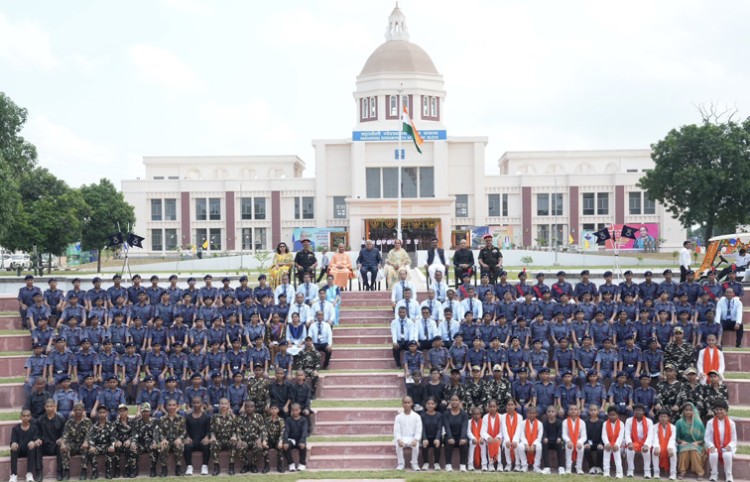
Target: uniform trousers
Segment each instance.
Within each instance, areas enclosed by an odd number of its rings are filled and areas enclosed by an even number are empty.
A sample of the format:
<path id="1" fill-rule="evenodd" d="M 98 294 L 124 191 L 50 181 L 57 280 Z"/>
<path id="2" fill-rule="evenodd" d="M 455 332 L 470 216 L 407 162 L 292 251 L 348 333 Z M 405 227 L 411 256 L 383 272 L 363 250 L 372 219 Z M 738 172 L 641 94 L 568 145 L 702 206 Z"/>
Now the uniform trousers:
<path id="1" fill-rule="evenodd" d="M 616 475 L 623 475 L 622 456 L 622 448 L 618 449 L 618 451 L 612 451 L 605 448 L 603 451 L 603 471 L 605 476 L 609 476 L 611 469 L 611 462 L 614 458 L 614 462 Z"/>
<path id="2" fill-rule="evenodd" d="M 627 466 L 628 474 L 632 474 L 634 471 L 635 451 L 630 449 L 626 449 Z M 651 471 L 651 461 L 652 461 L 650 453 L 646 453 L 640 452 L 643 458 L 644 472 L 644 476 L 647 475 L 650 477 Z"/>
<path id="3" fill-rule="evenodd" d="M 733 480 L 733 469 L 732 471 L 733 463 L 733 456 L 731 451 L 723 452 L 723 458 L 725 478 L 727 480 Z M 718 479 L 719 460 L 717 451 L 713 451 L 715 452 L 709 454 L 708 459 L 709 457 L 710 477 L 712 479 Z"/>

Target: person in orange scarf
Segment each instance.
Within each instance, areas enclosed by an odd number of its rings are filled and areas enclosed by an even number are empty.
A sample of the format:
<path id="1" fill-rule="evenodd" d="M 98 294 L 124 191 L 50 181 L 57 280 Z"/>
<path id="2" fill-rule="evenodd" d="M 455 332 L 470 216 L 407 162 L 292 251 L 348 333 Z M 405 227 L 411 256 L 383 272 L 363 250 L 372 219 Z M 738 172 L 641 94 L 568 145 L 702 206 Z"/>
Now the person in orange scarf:
<path id="1" fill-rule="evenodd" d="M 625 439 L 627 463 L 627 477 L 634 477 L 635 453 L 641 454 L 643 458 L 644 474 L 645 478 L 651 478 L 651 435 L 653 426 L 653 422 L 645 416 L 645 407 L 641 404 L 636 404 L 633 409 L 634 411 L 634 416 L 627 419 L 625 425 Z"/>
<path id="2" fill-rule="evenodd" d="M 724 355 L 717 345 L 718 341 L 715 335 L 711 334 L 706 339 L 707 346 L 699 352 L 697 360 L 697 369 L 700 383 L 705 385 L 707 383 L 709 371 L 715 371 L 722 376 L 724 375 L 725 367 Z"/>
<path id="3" fill-rule="evenodd" d="M 522 464 L 520 454 L 520 447 L 521 435 L 524 425 L 524 419 L 516 410 L 516 402 L 511 398 L 506 405 L 506 412 L 501 418 L 503 449 L 506 463 L 505 466 L 505 471 L 510 472 L 514 470 L 514 465 L 516 472 L 522 472 Z"/>
<path id="4" fill-rule="evenodd" d="M 669 470 L 669 480 L 676 480 L 677 467 L 676 427 L 670 423 L 671 415 L 669 411 L 663 410 L 659 412 L 658 419 L 660 422 L 653 426 L 651 438 L 653 474 L 654 478 L 660 478 L 660 474 L 661 470 Z"/>
<path id="5" fill-rule="evenodd" d="M 481 409 L 475 406 L 472 410 L 472 417 L 468 422 L 468 429 L 467 434 L 469 441 L 469 459 L 468 470 L 471 471 L 481 469 L 483 471 L 487 471 L 487 446 L 482 435 L 483 427 L 483 421 Z"/>
<path id="6" fill-rule="evenodd" d="M 580 410 L 578 406 L 570 404 L 568 408 L 568 416 L 563 422 L 563 438 L 566 448 L 566 473 L 572 474 L 573 463 L 575 466 L 576 474 L 583 475 L 584 442 L 587 440 L 587 436 L 585 423 L 579 418 Z"/>
<path id="7" fill-rule="evenodd" d="M 602 440 L 604 444 L 603 469 L 603 473 L 605 477 L 609 477 L 611 469 L 611 460 L 614 459 L 615 464 L 616 478 L 620 479 L 623 478 L 622 456 L 622 448 L 625 438 L 625 425 L 620 420 L 617 410 L 614 406 L 610 406 L 607 411 L 608 417 L 602 428 Z"/>
<path id="8" fill-rule="evenodd" d="M 705 445 L 708 452 L 710 471 L 710 481 L 718 481 L 718 467 L 721 462 L 724 466 L 725 478 L 726 482 L 731 482 L 733 479 L 732 469 L 733 465 L 733 458 L 737 449 L 737 434 L 735 422 L 727 416 L 728 406 L 726 402 L 720 400 L 715 403 L 713 409 L 714 417 L 707 422 L 705 436 Z"/>
<path id="9" fill-rule="evenodd" d="M 522 425 L 518 447 L 518 453 L 521 463 L 521 471 L 525 473 L 528 469 L 528 465 L 533 465 L 533 473 L 542 473 L 541 464 L 542 441 L 544 432 L 542 422 L 537 419 L 537 407 L 532 405 L 527 408 L 527 418 Z"/>
<path id="10" fill-rule="evenodd" d="M 487 470 L 491 472 L 496 471 L 502 472 L 503 468 L 501 460 L 502 430 L 501 431 L 502 420 L 498 410 L 497 401 L 493 399 L 489 402 L 487 407 L 488 413 L 483 417 L 481 434 L 487 445 Z"/>

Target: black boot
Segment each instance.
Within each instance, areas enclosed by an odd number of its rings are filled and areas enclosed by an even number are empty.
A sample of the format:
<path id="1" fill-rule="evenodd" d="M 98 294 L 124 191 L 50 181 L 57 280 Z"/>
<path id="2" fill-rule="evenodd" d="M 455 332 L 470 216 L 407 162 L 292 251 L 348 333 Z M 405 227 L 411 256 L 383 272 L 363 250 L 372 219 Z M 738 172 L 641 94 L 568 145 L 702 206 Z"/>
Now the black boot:
<path id="1" fill-rule="evenodd" d="M 67 469 L 63 471 L 63 480 L 69 480 L 70 476 L 70 471 L 71 470 Z"/>
<path id="2" fill-rule="evenodd" d="M 214 476 L 218 476 L 220 472 L 220 465 L 216 463 L 215 462 L 212 474 Z"/>
<path id="3" fill-rule="evenodd" d="M 228 475 L 231 476 L 235 475 L 235 470 L 234 463 L 230 463 L 228 469 Z"/>
<path id="4" fill-rule="evenodd" d="M 87 480 L 87 474 L 86 469 L 84 469 L 82 468 L 80 473 L 79 480 L 83 481 Z"/>
<path id="5" fill-rule="evenodd" d="M 270 464 L 269 457 L 266 455 L 264 458 L 264 467 L 262 471 L 263 474 L 267 474 L 270 470 Z"/>
<path id="6" fill-rule="evenodd" d="M 168 473 L 167 465 L 162 465 L 162 467 L 160 477 L 167 477 Z"/>
<path id="7" fill-rule="evenodd" d="M 156 463 L 152 463 L 150 467 L 150 471 L 149 476 L 152 477 L 156 477 L 157 473 L 156 468 Z"/>
<path id="8" fill-rule="evenodd" d="M 254 474 L 257 473 L 258 473 L 258 471 L 257 467 L 255 463 L 252 463 L 250 466 L 250 472 Z"/>
<path id="9" fill-rule="evenodd" d="M 91 471 L 91 475 L 90 479 L 93 480 L 97 480 L 98 478 L 98 468 L 93 468 Z"/>
<path id="10" fill-rule="evenodd" d="M 61 469 L 58 469 L 56 476 L 56 480 L 59 482 L 61 482 L 63 479 L 63 473 Z"/>
<path id="11" fill-rule="evenodd" d="M 182 476 L 183 473 L 181 465 L 175 465 L 175 476 Z"/>
<path id="12" fill-rule="evenodd" d="M 109 470 L 105 469 L 105 479 L 110 480 L 113 478 L 113 475 L 111 470 Z"/>
<path id="13" fill-rule="evenodd" d="M 279 455 L 279 459 L 277 461 L 277 472 L 280 473 L 284 473 L 285 471 L 285 467 L 283 462 L 283 458 Z"/>
<path id="14" fill-rule="evenodd" d="M 248 464 L 244 464 L 240 470 L 241 475 L 242 474 L 246 474 L 245 473 L 249 472 L 249 466 Z"/>

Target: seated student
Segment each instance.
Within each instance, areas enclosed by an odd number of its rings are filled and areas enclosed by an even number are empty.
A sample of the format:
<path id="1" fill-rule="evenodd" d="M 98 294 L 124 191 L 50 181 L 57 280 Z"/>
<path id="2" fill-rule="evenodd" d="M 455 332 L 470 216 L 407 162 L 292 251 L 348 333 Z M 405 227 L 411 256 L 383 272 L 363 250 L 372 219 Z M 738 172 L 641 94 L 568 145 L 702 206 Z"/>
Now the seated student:
<path id="1" fill-rule="evenodd" d="M 186 468 L 185 475 L 188 476 L 193 475 L 192 454 L 196 451 L 200 451 L 202 456 L 201 475 L 208 475 L 210 428 L 210 415 L 204 411 L 204 405 L 203 400 L 197 396 L 191 399 L 192 412 L 185 416 L 186 424 L 186 437 L 184 445 L 184 459 Z"/>
<path id="2" fill-rule="evenodd" d="M 441 371 L 437 368 L 432 368 L 430 371 L 430 378 L 424 386 L 425 393 L 427 398 L 431 397 L 435 399 L 437 404 L 437 410 L 442 413 L 448 405 L 449 401 L 444 399 L 444 385 L 441 379 Z"/>
<path id="3" fill-rule="evenodd" d="M 433 449 L 434 462 L 433 466 L 435 471 L 441 470 L 440 464 L 440 460 L 442 436 L 443 427 L 442 418 L 439 412 L 437 412 L 437 401 L 433 398 L 428 398 L 425 403 L 425 409 L 421 415 L 422 423 L 421 451 L 423 463 L 422 470 L 425 471 L 429 470 L 429 450 Z"/>
<path id="4" fill-rule="evenodd" d="M 405 466 L 404 452 L 404 448 L 411 448 L 411 464 L 412 470 L 416 471 L 420 470 L 418 463 L 419 453 L 419 443 L 422 438 L 422 420 L 420 416 L 412 410 L 413 402 L 410 396 L 405 396 L 402 400 L 403 411 L 397 415 L 394 424 L 394 441 L 396 448 L 398 463 L 397 470 L 404 470 Z"/>
<path id="5" fill-rule="evenodd" d="M 697 369 L 700 382 L 705 385 L 708 379 L 708 373 L 715 370 L 720 376 L 724 376 L 725 366 L 724 353 L 717 347 L 717 339 L 715 335 L 711 334 L 706 337 L 707 346 L 698 352 L 697 365 Z"/>
<path id="6" fill-rule="evenodd" d="M 670 423 L 671 413 L 665 410 L 661 410 L 658 415 L 659 421 L 653 427 L 651 436 L 652 454 L 653 475 L 655 479 L 660 479 L 660 470 L 669 470 L 669 476 L 670 480 L 676 480 L 677 470 L 676 427 Z"/>
<path id="7" fill-rule="evenodd" d="M 701 420 L 699 412 L 691 402 L 687 402 L 682 405 L 681 416 L 675 425 L 676 431 L 677 454 L 678 460 L 678 478 L 683 479 L 687 471 L 691 470 L 697 475 L 699 479 L 703 479 L 705 472 L 704 442 L 705 436 L 705 426 Z"/>
<path id="8" fill-rule="evenodd" d="M 632 386 L 626 383 L 628 376 L 626 372 L 621 371 L 617 373 L 616 382 L 610 386 L 608 394 L 609 400 L 609 404 L 616 407 L 620 415 L 631 416 L 633 412 L 633 390 Z"/>
<path id="9" fill-rule="evenodd" d="M 27 409 L 23 409 L 21 413 L 21 422 L 12 428 L 10 444 L 11 466 L 9 482 L 17 482 L 18 464 L 19 457 L 27 457 L 27 467 L 26 482 L 41 481 L 42 475 L 42 460 L 38 453 L 42 444 L 42 440 L 38 430 L 37 424 L 32 423 L 32 418 L 31 411 Z"/>
<path id="10" fill-rule="evenodd" d="M 527 408 L 526 413 L 527 417 L 521 428 L 520 439 L 518 447 L 518 452 L 521 464 L 521 472 L 526 472 L 529 465 L 533 466 L 533 473 L 542 473 L 541 466 L 542 457 L 541 456 L 544 431 L 542 422 L 537 419 L 537 407 L 532 405 Z"/>
<path id="11" fill-rule="evenodd" d="M 407 394 L 412 400 L 413 405 L 412 409 L 419 414 L 423 413 L 425 401 L 427 400 L 425 387 L 422 382 L 422 375 L 420 370 L 413 370 L 410 375 L 412 382 L 406 384 L 407 390 Z"/>
<path id="12" fill-rule="evenodd" d="M 636 404 L 633 408 L 634 415 L 626 420 L 625 427 L 625 440 L 627 463 L 627 477 L 634 477 L 635 454 L 640 453 L 643 459 L 644 473 L 644 478 L 651 478 L 651 436 L 653 427 L 653 423 L 649 418 L 645 416 L 645 407 Z"/>
<path id="13" fill-rule="evenodd" d="M 586 421 L 586 432 L 588 436 L 584 446 L 584 455 L 589 467 L 589 474 L 598 474 L 603 473 L 602 467 L 603 451 L 602 427 L 604 422 L 600 416 L 600 410 L 599 405 L 583 405 L 588 408 L 588 418 Z"/>
<path id="14" fill-rule="evenodd" d="M 562 435 L 562 420 L 557 418 L 557 408 L 551 405 L 547 407 L 546 419 L 543 424 L 543 430 L 544 436 L 542 440 L 542 456 L 544 467 L 542 474 L 550 474 L 549 454 L 549 450 L 555 450 L 557 455 L 558 471 L 560 475 L 565 475 L 564 459 L 564 445 Z"/>
<path id="15" fill-rule="evenodd" d="M 459 468 L 461 472 L 466 472 L 468 461 L 468 444 L 469 418 L 467 412 L 461 408 L 461 399 L 456 393 L 450 397 L 448 409 L 444 410 L 442 415 L 445 434 L 445 469 L 447 473 L 452 471 L 453 450 L 459 449 Z"/>
<path id="16" fill-rule="evenodd" d="M 505 458 L 505 471 L 510 472 L 514 470 L 518 472 L 522 471 L 523 466 L 520 453 L 521 449 L 520 447 L 521 435 L 524 425 L 524 417 L 516 412 L 516 403 L 513 399 L 509 399 L 506 405 L 506 413 L 501 416 L 503 451 Z"/>
<path id="17" fill-rule="evenodd" d="M 66 420 L 70 415 L 73 409 L 74 404 L 79 400 L 76 392 L 70 388 L 71 380 L 69 376 L 65 375 L 60 379 L 61 388 L 55 391 L 53 398 L 56 404 L 56 409 Z"/>
<path id="18" fill-rule="evenodd" d="M 480 470 L 487 471 L 487 445 L 485 440 L 482 435 L 484 423 L 481 409 L 475 406 L 472 410 L 472 416 L 468 423 L 467 431 L 467 435 L 469 442 L 469 456 L 472 458 L 468 465 L 468 471 Z"/>
<path id="19" fill-rule="evenodd" d="M 657 392 L 650 384 L 652 379 L 647 373 L 643 372 L 640 375 L 640 386 L 633 391 L 633 404 L 640 404 L 644 406 L 646 411 L 646 416 L 655 420 L 657 415 L 657 414 L 654 408 L 658 401 Z"/>
<path id="20" fill-rule="evenodd" d="M 566 465 L 565 474 L 572 474 L 573 464 L 575 464 L 575 469 L 577 474 L 582 475 L 583 473 L 582 465 L 583 461 L 584 442 L 587 440 L 586 425 L 580 418 L 580 410 L 578 405 L 570 405 L 568 408 L 568 417 L 562 422 L 562 437 L 565 444 L 566 460 Z"/>
<path id="21" fill-rule="evenodd" d="M 614 459 L 615 465 L 615 476 L 619 479 L 623 479 L 622 456 L 621 449 L 623 445 L 625 437 L 625 425 L 620 421 L 618 412 L 615 407 L 610 406 L 607 411 L 607 420 L 602 427 L 600 437 L 603 442 L 603 476 L 608 478 L 611 474 L 611 460 Z"/>
<path id="22" fill-rule="evenodd" d="M 498 411 L 498 405 L 496 400 L 490 400 L 487 406 L 487 414 L 484 415 L 482 422 L 482 436 L 487 446 L 487 470 L 491 472 L 498 471 L 503 472 L 503 467 L 501 457 L 502 433 L 502 419 Z"/>
<path id="23" fill-rule="evenodd" d="M 728 406 L 725 401 L 717 401 L 713 406 L 714 417 L 707 422 L 705 436 L 705 444 L 708 454 L 710 469 L 710 481 L 718 481 L 718 468 L 720 462 L 724 465 L 725 480 L 729 482 L 733 480 L 733 458 L 736 453 L 737 447 L 737 432 L 735 422 L 727 416 Z"/>
<path id="24" fill-rule="evenodd" d="M 45 406 L 48 399 L 52 396 L 46 389 L 46 380 L 40 377 L 36 379 L 32 390 L 23 408 L 31 410 L 32 418 L 36 419 L 42 416 L 45 412 Z"/>
<path id="25" fill-rule="evenodd" d="M 307 439 L 309 431 L 308 421 L 306 417 L 302 417 L 300 404 L 293 403 L 290 408 L 290 415 L 285 421 L 284 443 L 283 446 L 285 453 L 285 457 L 289 464 L 289 472 L 300 471 L 306 470 Z M 299 461 L 295 467 L 292 456 L 292 449 L 298 449 L 299 455 Z"/>

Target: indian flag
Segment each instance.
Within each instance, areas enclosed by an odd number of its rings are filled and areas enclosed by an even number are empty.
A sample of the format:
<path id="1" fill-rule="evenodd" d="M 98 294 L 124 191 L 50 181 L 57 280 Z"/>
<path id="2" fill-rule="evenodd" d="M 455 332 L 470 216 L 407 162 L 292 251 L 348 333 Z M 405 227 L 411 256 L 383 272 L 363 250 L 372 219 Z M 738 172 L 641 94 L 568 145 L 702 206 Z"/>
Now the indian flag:
<path id="1" fill-rule="evenodd" d="M 411 136 L 414 142 L 415 147 L 420 154 L 422 153 L 421 146 L 424 142 L 415 126 L 412 121 L 408 113 L 406 106 L 403 107 L 402 118 L 403 126 L 402 128 L 403 132 Z"/>

